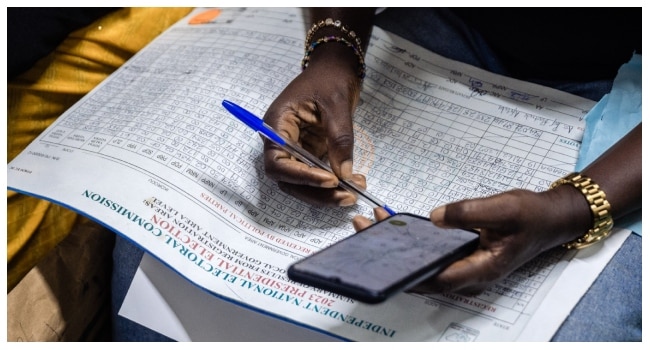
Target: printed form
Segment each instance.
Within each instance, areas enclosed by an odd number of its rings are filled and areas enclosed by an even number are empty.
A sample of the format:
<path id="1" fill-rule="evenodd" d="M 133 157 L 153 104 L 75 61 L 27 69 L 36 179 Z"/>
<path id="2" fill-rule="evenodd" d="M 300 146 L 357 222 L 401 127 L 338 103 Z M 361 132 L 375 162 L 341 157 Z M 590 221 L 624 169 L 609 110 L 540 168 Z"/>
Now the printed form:
<path id="1" fill-rule="evenodd" d="M 381 305 L 366 305 L 334 294 L 291 282 L 285 274 L 289 264 L 353 233 L 351 218 L 358 213 L 371 217 L 373 211 L 363 203 L 351 208 L 316 208 L 283 194 L 263 172 L 262 139 L 222 108 L 220 102 L 226 98 L 261 116 L 278 93 L 299 73 L 306 23 L 299 8 L 246 9 L 222 9 L 219 17 L 208 23 L 192 25 L 187 22 L 198 10 L 161 35 L 63 115 L 8 166 L 8 188 L 55 201 L 93 218 L 134 242 L 210 296 L 337 338 L 362 341 L 477 341 L 548 340 L 630 232 L 623 232 L 602 244 L 578 253 L 557 249 L 543 254 L 478 296 L 470 298 L 454 294 L 432 295 L 401 294 Z M 494 194 L 514 187 L 541 191 L 574 168 L 583 133 L 583 117 L 595 103 L 562 92 L 498 76 L 438 56 L 376 27 L 366 56 L 367 74 L 355 119 L 355 169 L 368 177 L 368 190 L 397 211 L 426 215 L 435 207 L 451 201 Z M 200 338 L 206 334 L 181 340 L 220 340 Z"/>

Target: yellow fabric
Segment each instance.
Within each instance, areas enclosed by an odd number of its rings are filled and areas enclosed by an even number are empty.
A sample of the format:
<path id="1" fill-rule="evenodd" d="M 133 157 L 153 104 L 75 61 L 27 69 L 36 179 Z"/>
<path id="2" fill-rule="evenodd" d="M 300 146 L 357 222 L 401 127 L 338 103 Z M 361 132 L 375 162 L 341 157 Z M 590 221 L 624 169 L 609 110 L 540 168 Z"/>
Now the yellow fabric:
<path id="1" fill-rule="evenodd" d="M 40 60 L 28 71 L 8 83 L 7 102 L 7 160 L 11 161 L 15 157 L 59 116 L 148 43 L 170 26 L 188 14 L 192 8 L 125 8 L 116 11 L 69 35 L 54 52 Z M 68 235 L 74 224 L 77 214 L 60 206 L 8 190 L 7 195 L 7 280 L 8 292 L 55 246 Z"/>

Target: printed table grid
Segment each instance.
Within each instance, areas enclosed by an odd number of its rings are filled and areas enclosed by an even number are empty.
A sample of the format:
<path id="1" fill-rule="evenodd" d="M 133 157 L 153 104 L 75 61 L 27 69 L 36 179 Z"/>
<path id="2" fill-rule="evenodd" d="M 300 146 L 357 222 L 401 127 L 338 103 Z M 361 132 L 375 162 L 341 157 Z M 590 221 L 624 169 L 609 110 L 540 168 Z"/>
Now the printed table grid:
<path id="1" fill-rule="evenodd" d="M 566 173 L 572 165 L 570 156 L 575 156 L 576 151 L 557 142 L 559 136 L 494 116 L 484 114 L 479 118 L 471 118 L 465 108 L 443 101 L 436 105 L 442 108 L 417 103 L 399 96 L 401 89 L 396 88 L 393 96 L 389 96 L 385 85 L 374 84 L 379 78 L 366 83 L 363 98 L 367 98 L 375 108 L 371 110 L 359 110 L 355 118 L 374 145 L 359 145 L 369 153 L 368 147 L 374 149 L 375 162 L 388 162 L 388 171 L 369 170 L 369 184 L 376 188 L 375 194 L 381 198 L 395 198 L 403 194 L 408 198 L 406 203 L 393 204 L 398 211 L 407 210 L 425 216 L 434 206 L 466 198 L 488 196 L 515 187 L 539 191 L 547 188 L 548 184 L 557 177 L 556 173 Z M 545 160 L 532 153 L 533 146 L 539 146 L 541 142 L 554 145 Z M 435 187 L 423 191 L 423 185 L 434 183 Z M 389 78 L 376 71 L 374 77 Z M 376 106 L 384 104 L 383 113 L 373 113 L 383 109 Z M 427 114 L 431 116 L 420 118 L 415 116 Z M 395 82 L 391 82 L 392 86 L 400 86 Z M 373 184 L 374 178 L 380 182 Z"/>

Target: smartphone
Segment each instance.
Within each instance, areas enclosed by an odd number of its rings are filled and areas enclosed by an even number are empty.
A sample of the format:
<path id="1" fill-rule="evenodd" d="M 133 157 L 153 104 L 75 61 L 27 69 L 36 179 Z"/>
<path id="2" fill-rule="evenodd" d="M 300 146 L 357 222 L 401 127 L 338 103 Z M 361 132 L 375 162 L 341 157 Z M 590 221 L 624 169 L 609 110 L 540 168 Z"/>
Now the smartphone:
<path id="1" fill-rule="evenodd" d="M 382 302 L 399 292 L 407 289 L 440 272 L 451 263 L 468 255 L 478 247 L 478 232 L 469 230 L 439 228 L 432 223 L 429 218 L 407 213 L 399 213 L 376 223 L 315 253 L 292 264 L 288 270 L 288 276 L 291 280 L 349 297 L 364 303 L 373 304 Z"/>

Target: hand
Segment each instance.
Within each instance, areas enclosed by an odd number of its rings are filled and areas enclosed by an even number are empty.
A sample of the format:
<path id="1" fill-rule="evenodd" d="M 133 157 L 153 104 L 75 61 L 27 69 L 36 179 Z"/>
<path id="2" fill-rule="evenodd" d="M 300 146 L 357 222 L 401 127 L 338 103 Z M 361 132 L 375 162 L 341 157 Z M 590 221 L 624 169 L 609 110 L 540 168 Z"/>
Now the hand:
<path id="1" fill-rule="evenodd" d="M 435 277 L 424 282 L 411 290 L 415 292 L 428 293 L 455 292 L 465 294 L 477 294 L 509 274 L 544 251 L 571 240 L 587 230 L 590 224 L 589 208 L 579 192 L 570 186 L 560 186 L 555 189 L 540 193 L 523 190 L 513 190 L 486 198 L 465 200 L 440 207 L 432 211 L 430 215 L 431 221 L 441 227 L 476 228 L 480 230 L 480 245 L 473 254 L 452 264 Z M 370 220 L 361 216 L 353 218 L 353 227 L 358 231 L 371 224 Z M 375 208 L 375 215 L 377 220 L 385 219 L 389 215 L 381 208 Z"/>
<path id="2" fill-rule="evenodd" d="M 367 187 L 365 177 L 360 174 L 352 174 L 354 139 L 352 117 L 360 92 L 361 81 L 357 76 L 357 66 L 356 57 L 350 49 L 337 43 L 329 43 L 326 50 L 316 50 L 312 56 L 309 66 L 287 86 L 271 105 L 264 116 L 264 121 L 282 136 L 299 144 L 309 152 L 322 159 L 327 159 L 336 176 L 322 169 L 313 168 L 291 157 L 290 154 L 271 142 L 266 141 L 264 147 L 265 173 L 277 182 L 283 191 L 313 205 L 340 206 L 353 205 L 357 199 L 355 195 L 338 187 L 338 177 L 351 181 L 363 188 Z"/>

